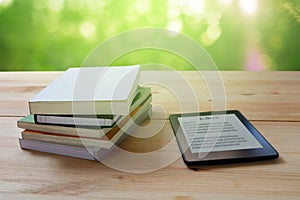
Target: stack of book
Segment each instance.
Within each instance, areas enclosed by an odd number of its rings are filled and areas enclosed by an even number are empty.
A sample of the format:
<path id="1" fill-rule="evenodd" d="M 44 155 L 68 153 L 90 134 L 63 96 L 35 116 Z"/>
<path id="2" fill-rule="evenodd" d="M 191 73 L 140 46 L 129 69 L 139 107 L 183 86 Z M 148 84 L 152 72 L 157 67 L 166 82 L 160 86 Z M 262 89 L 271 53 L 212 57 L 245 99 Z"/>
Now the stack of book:
<path id="1" fill-rule="evenodd" d="M 21 132 L 22 137 L 19 141 L 21 148 L 86 159 L 93 160 L 101 160 L 138 125 L 144 122 L 150 116 L 152 107 L 151 106 L 152 97 L 150 88 L 138 86 L 139 76 L 139 66 L 129 66 L 127 67 L 95 67 L 71 68 L 58 78 L 42 91 L 29 101 L 29 108 L 31 114 L 21 119 L 17 123 L 18 127 L 26 130 Z"/>

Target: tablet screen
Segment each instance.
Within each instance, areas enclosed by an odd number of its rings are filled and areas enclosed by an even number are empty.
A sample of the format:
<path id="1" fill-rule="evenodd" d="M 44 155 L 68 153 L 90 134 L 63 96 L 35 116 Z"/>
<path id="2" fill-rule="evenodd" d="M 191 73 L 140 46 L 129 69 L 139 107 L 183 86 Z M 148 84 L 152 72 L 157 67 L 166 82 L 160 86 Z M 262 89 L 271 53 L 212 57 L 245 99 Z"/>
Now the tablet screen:
<path id="1" fill-rule="evenodd" d="M 274 159 L 278 158 L 279 154 L 271 145 L 255 128 L 238 110 L 229 110 L 227 111 L 219 111 L 194 113 L 176 114 L 170 115 L 170 121 L 184 161 L 189 168 L 196 169 L 204 165 L 221 164 L 239 162 L 246 162 L 262 160 Z"/>
<path id="2" fill-rule="evenodd" d="M 216 152 L 223 151 L 239 150 L 252 149 L 258 149 L 263 147 L 257 139 L 251 133 L 244 125 L 235 114 L 225 114 L 223 115 L 192 116 L 179 117 L 178 120 L 182 129 L 189 146 L 192 153 Z"/>

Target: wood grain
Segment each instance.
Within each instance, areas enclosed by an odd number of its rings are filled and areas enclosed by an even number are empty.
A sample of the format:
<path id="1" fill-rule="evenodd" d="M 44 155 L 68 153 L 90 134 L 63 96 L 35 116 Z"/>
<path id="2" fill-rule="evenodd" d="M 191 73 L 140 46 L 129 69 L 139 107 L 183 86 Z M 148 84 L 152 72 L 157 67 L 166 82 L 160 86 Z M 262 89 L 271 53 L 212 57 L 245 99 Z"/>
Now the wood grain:
<path id="1" fill-rule="evenodd" d="M 204 111 L 230 109 L 237 109 L 241 111 L 251 120 L 259 120 L 300 121 L 300 104 L 299 106 L 300 92 L 299 88 L 300 82 L 300 72 L 217 72 L 204 72 L 198 73 L 194 72 L 150 71 L 141 72 L 141 84 L 147 85 L 152 87 L 153 95 L 153 103 L 165 118 L 173 113 Z M 60 72 L 2 72 L 0 76 L 0 116 L 24 116 L 29 113 L 27 101 L 49 84 L 53 80 L 61 74 Z"/>
<path id="2" fill-rule="evenodd" d="M 104 163 L 23 150 L 18 145 L 21 129 L 16 127 L 16 121 L 22 116 L 28 114 L 27 101 L 59 75 L 61 72 L 10 72 L 0 73 L 0 168 L 0 199 L 170 199 L 183 200 L 192 199 L 299 199 L 300 193 L 300 133 L 300 92 L 298 88 L 300 84 L 300 72 L 221 72 L 227 99 L 227 108 L 241 110 L 280 153 L 280 159 L 271 161 L 206 167 L 197 171 L 187 169 L 182 160 L 167 117 L 169 113 L 180 112 L 180 108 L 174 94 L 170 93 L 170 88 L 177 88 L 177 92 L 184 95 L 187 91 L 182 80 L 171 72 L 161 72 L 147 71 L 142 73 L 141 81 L 153 87 L 155 109 L 153 120 L 144 126 L 151 126 L 151 132 L 141 126 L 132 136 L 126 138 L 118 147 L 125 152 L 130 152 L 131 156 L 121 154 L 117 148 Z M 199 110 L 209 110 L 212 102 L 218 100 L 218 92 L 212 100 L 204 80 L 199 78 L 199 74 L 192 72 L 180 72 L 196 94 Z M 218 78 L 214 72 L 202 72 L 211 84 L 215 83 L 217 88 Z M 130 173 L 122 171 L 140 171 L 151 168 L 155 171 L 144 173 Z M 193 104 L 191 99 L 185 96 L 184 102 Z M 194 111 L 192 106 L 188 106 L 184 109 Z M 165 107 L 166 113 L 162 113 L 161 106 Z M 169 163 L 161 162 L 169 159 Z M 164 84 L 158 85 L 158 81 Z"/>

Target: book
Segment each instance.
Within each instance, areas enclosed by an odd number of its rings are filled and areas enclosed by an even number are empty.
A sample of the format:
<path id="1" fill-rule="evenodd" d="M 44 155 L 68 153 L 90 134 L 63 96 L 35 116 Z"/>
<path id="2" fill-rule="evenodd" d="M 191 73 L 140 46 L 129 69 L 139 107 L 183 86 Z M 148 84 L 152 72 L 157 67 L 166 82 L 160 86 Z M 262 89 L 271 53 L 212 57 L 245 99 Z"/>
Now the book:
<path id="1" fill-rule="evenodd" d="M 55 134 L 44 132 L 40 132 L 29 130 L 24 130 L 22 133 L 22 139 L 41 141 L 42 142 L 47 142 L 66 145 L 83 147 L 85 146 L 89 148 L 101 148 L 108 149 L 112 147 L 122 136 L 125 133 L 124 130 L 128 130 L 141 115 L 147 111 L 151 110 L 151 106 L 149 101 L 147 101 L 141 105 L 133 111 L 123 119 L 121 121 L 118 126 L 115 126 L 109 131 L 99 139 L 91 138 L 85 136 L 84 132 L 79 134 L 79 136 L 73 136 L 62 134 Z"/>
<path id="2" fill-rule="evenodd" d="M 94 156 L 85 148 L 71 146 L 58 144 L 43 142 L 32 140 L 28 140 L 20 138 L 19 139 L 19 143 L 21 148 L 24 149 L 32 150 L 54 154 L 63 155 L 78 158 L 90 160 L 94 160 Z"/>
<path id="3" fill-rule="evenodd" d="M 39 124 L 35 123 L 34 119 L 34 115 L 30 114 L 17 121 L 17 125 L 19 128 L 31 130 L 39 132 L 46 132 L 50 133 L 67 135 L 74 136 L 78 136 L 81 132 L 85 137 L 96 138 L 100 139 L 101 137 L 111 130 L 111 128 L 95 127 L 91 126 L 87 127 L 83 126 L 77 127 L 72 126 L 50 125 Z M 135 109 L 140 105 L 144 103 L 146 104 L 150 104 L 152 100 L 151 89 L 149 88 L 144 87 L 140 87 L 139 90 L 138 95 L 136 96 L 130 109 Z M 120 126 L 119 123 L 125 116 L 124 114 L 121 119 L 117 122 L 115 126 Z"/>
<path id="4" fill-rule="evenodd" d="M 36 114 L 35 113 L 34 118 L 35 123 L 40 124 L 55 125 L 72 126 L 81 127 L 79 126 L 88 127 L 103 127 L 101 128 L 109 127 L 113 127 L 122 117 L 122 115 L 67 115 L 44 115 Z M 150 96 L 151 96 L 151 88 L 145 87 L 138 87 L 137 89 L 137 93 L 133 100 L 130 108 L 130 112 L 133 110 Z"/>
<path id="5" fill-rule="evenodd" d="M 57 116 L 51 115 L 34 115 L 34 121 L 39 124 L 50 124 L 68 126 L 74 126 L 78 127 L 81 126 L 86 127 L 90 126 L 95 127 L 107 127 L 105 128 L 113 127 L 116 123 L 123 116 L 119 115 L 100 115 L 96 116 L 90 115 L 77 116 L 67 115 L 61 115 Z"/>
<path id="6" fill-rule="evenodd" d="M 86 137 L 96 138 L 100 138 L 104 135 L 109 131 L 112 129 L 110 128 L 88 127 L 80 127 L 64 126 L 50 125 L 36 124 L 34 121 L 34 115 L 30 114 L 17 121 L 17 125 L 19 128 L 31 130 L 41 132 L 45 132 L 57 134 L 61 134 L 74 136 L 78 136 L 80 132 L 81 133 L 84 133 Z"/>
<path id="7" fill-rule="evenodd" d="M 135 66 L 119 67 L 92 67 L 70 68 L 29 101 L 29 107 L 31 114 L 62 115 L 81 115 L 99 114 L 104 115 L 109 114 L 126 115 L 130 113 L 130 106 L 135 96 L 139 78 L 139 73 L 140 65 Z"/>
<path id="8" fill-rule="evenodd" d="M 111 147 L 113 148 L 107 149 L 101 148 L 97 150 L 93 151 L 92 149 L 88 149 L 84 147 L 79 147 L 60 144 L 58 144 L 47 142 L 43 142 L 35 140 L 29 140 L 20 138 L 19 141 L 20 146 L 22 149 L 33 150 L 48 153 L 78 158 L 90 160 L 101 160 L 111 152 L 115 146 L 119 144 L 126 136 L 126 134 L 123 134 L 116 142 L 114 146 Z M 149 113 L 151 112 L 151 108 L 147 110 L 138 118 L 135 121 L 136 124 L 142 124 L 148 117 L 149 119 Z M 135 126 L 131 126 L 128 130 L 128 132 L 135 131 L 133 130 L 137 127 Z"/>

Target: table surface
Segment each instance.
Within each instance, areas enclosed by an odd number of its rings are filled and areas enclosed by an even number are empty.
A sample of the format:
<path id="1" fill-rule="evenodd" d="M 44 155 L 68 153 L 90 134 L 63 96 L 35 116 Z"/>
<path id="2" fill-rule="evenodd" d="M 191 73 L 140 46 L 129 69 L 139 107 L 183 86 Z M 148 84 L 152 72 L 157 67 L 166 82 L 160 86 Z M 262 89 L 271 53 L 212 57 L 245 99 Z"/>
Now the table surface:
<path id="1" fill-rule="evenodd" d="M 27 102 L 36 94 L 62 73 L 60 72 L 0 72 L 0 124 L 1 128 L 0 137 L 0 199 L 138 199 L 175 199 L 179 200 L 194 199 L 214 199 L 218 198 L 231 199 L 300 199 L 300 193 L 300 89 L 300 72 L 179 72 L 155 71 L 141 71 L 141 84 L 152 87 L 154 112 L 151 123 L 137 129 L 136 133 L 137 137 L 129 136 L 118 146 L 125 152 L 132 152 L 120 157 L 115 151 L 105 164 L 95 161 L 91 161 L 25 150 L 21 150 L 18 143 L 21 130 L 16 125 L 16 121 L 29 113 Z M 172 113 L 206 111 L 220 109 L 225 105 L 227 109 L 238 109 L 246 116 L 263 135 L 280 153 L 280 158 L 276 160 L 251 163 L 236 164 L 206 167 L 197 171 L 189 170 L 183 163 L 168 120 L 168 115 Z M 152 126 L 152 132 L 143 131 L 148 127 Z"/>

